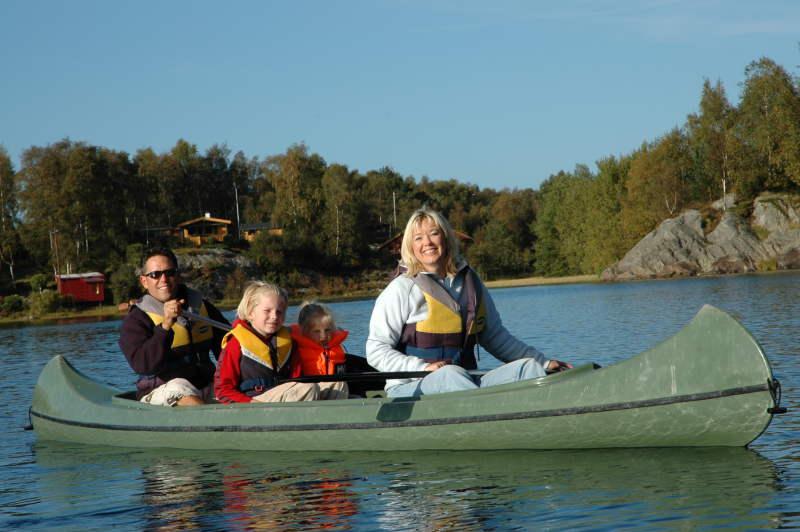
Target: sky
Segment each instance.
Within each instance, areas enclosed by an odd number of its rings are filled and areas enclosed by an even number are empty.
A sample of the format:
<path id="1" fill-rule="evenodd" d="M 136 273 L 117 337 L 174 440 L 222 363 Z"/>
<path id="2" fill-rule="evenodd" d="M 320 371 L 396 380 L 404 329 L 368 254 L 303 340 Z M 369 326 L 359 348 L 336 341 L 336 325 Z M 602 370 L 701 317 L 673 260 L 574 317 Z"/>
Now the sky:
<path id="1" fill-rule="evenodd" d="M 450 179 L 492 188 L 536 188 L 551 175 L 584 163 L 594 170 L 597 159 L 626 154 L 684 124 L 688 114 L 697 112 L 704 79 L 721 80 L 732 103 L 737 104 L 748 63 L 769 56 L 795 77 L 800 71 L 800 0 L 661 0 L 521 0 L 223 1 L 189 0 L 118 2 L 103 0 L 0 0 L 0 140 L 19 170 L 21 152 L 32 146 L 45 146 L 65 138 L 132 153 L 147 147 L 166 153 L 182 138 L 196 145 L 201 153 L 216 143 L 259 159 L 285 152 L 292 144 L 303 143 L 326 160 L 363 172 L 389 166 L 404 176 Z"/>

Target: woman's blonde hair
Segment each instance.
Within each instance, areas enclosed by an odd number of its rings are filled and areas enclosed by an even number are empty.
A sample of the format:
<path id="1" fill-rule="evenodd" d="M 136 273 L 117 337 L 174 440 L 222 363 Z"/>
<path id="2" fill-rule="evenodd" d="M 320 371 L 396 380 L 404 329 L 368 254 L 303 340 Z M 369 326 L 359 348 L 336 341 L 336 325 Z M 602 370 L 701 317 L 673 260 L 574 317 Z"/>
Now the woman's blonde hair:
<path id="1" fill-rule="evenodd" d="M 308 328 L 313 320 L 321 318 L 329 318 L 332 329 L 336 328 L 334 317 L 332 311 L 325 305 L 315 301 L 304 301 L 301 305 L 298 316 L 298 324 L 305 335 L 308 331 Z"/>
<path id="2" fill-rule="evenodd" d="M 261 297 L 265 295 L 275 295 L 282 299 L 284 305 L 288 305 L 288 294 L 286 290 L 272 283 L 261 281 L 252 281 L 246 286 L 241 300 L 237 308 L 237 315 L 239 319 L 247 320 Z"/>
<path id="3" fill-rule="evenodd" d="M 403 236 L 401 247 L 401 258 L 407 269 L 406 275 L 412 277 L 424 270 L 423 266 L 416 258 L 413 251 L 413 240 L 414 232 L 423 221 L 428 220 L 436 227 L 441 230 L 444 236 L 444 252 L 442 258 L 445 262 L 445 270 L 448 276 L 457 272 L 456 264 L 460 259 L 458 240 L 452 227 L 444 216 L 434 210 L 424 207 L 412 213 L 407 223 Z"/>

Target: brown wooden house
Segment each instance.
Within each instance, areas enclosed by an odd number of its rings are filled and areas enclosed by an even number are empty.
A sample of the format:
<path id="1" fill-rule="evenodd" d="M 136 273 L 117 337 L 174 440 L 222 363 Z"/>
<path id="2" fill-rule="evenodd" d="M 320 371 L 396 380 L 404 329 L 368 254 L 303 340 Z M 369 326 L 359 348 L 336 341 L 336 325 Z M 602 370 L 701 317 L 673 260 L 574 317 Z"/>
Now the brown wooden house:
<path id="1" fill-rule="evenodd" d="M 229 232 L 229 227 L 232 223 L 231 220 L 211 217 L 208 212 L 204 216 L 183 222 L 177 225 L 183 239 L 192 242 L 195 246 L 199 247 L 205 242 L 211 241 L 222 242 Z"/>

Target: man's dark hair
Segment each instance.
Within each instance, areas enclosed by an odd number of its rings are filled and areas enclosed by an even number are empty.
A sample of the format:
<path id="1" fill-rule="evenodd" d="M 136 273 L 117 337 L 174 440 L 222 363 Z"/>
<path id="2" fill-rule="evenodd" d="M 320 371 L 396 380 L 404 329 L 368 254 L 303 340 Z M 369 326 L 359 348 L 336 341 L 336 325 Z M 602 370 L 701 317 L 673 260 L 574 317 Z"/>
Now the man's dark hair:
<path id="1" fill-rule="evenodd" d="M 141 267 L 141 272 L 144 273 L 144 269 L 147 261 L 152 257 L 157 256 L 163 256 L 168 258 L 172 263 L 174 268 L 179 268 L 177 257 L 171 249 L 164 247 L 161 248 L 151 248 L 146 251 L 142 260 Z"/>

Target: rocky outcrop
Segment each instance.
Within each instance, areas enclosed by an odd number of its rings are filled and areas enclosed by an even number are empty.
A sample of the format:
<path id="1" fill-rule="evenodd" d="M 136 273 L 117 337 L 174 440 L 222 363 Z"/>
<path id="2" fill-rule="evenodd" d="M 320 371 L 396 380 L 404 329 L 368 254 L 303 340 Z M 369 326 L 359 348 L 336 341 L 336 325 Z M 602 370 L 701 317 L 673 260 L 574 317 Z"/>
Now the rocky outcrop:
<path id="1" fill-rule="evenodd" d="M 800 198 L 784 194 L 765 194 L 755 200 L 750 222 L 730 210 L 725 210 L 717 226 L 710 233 L 705 233 L 701 213 L 696 210 L 689 210 L 674 218 L 666 220 L 634 246 L 619 262 L 603 272 L 602 279 L 617 280 L 711 274 L 744 273 L 766 268 L 792 269 L 800 267 Z M 729 207 L 727 201 L 714 206 L 718 208 Z"/>
<path id="2" fill-rule="evenodd" d="M 224 298 L 227 286 L 233 273 L 238 271 L 242 280 L 257 277 L 258 269 L 254 263 L 244 256 L 225 249 L 199 249 L 184 253 L 177 253 L 182 279 L 190 286 L 198 290 L 211 299 L 217 301 Z"/>

